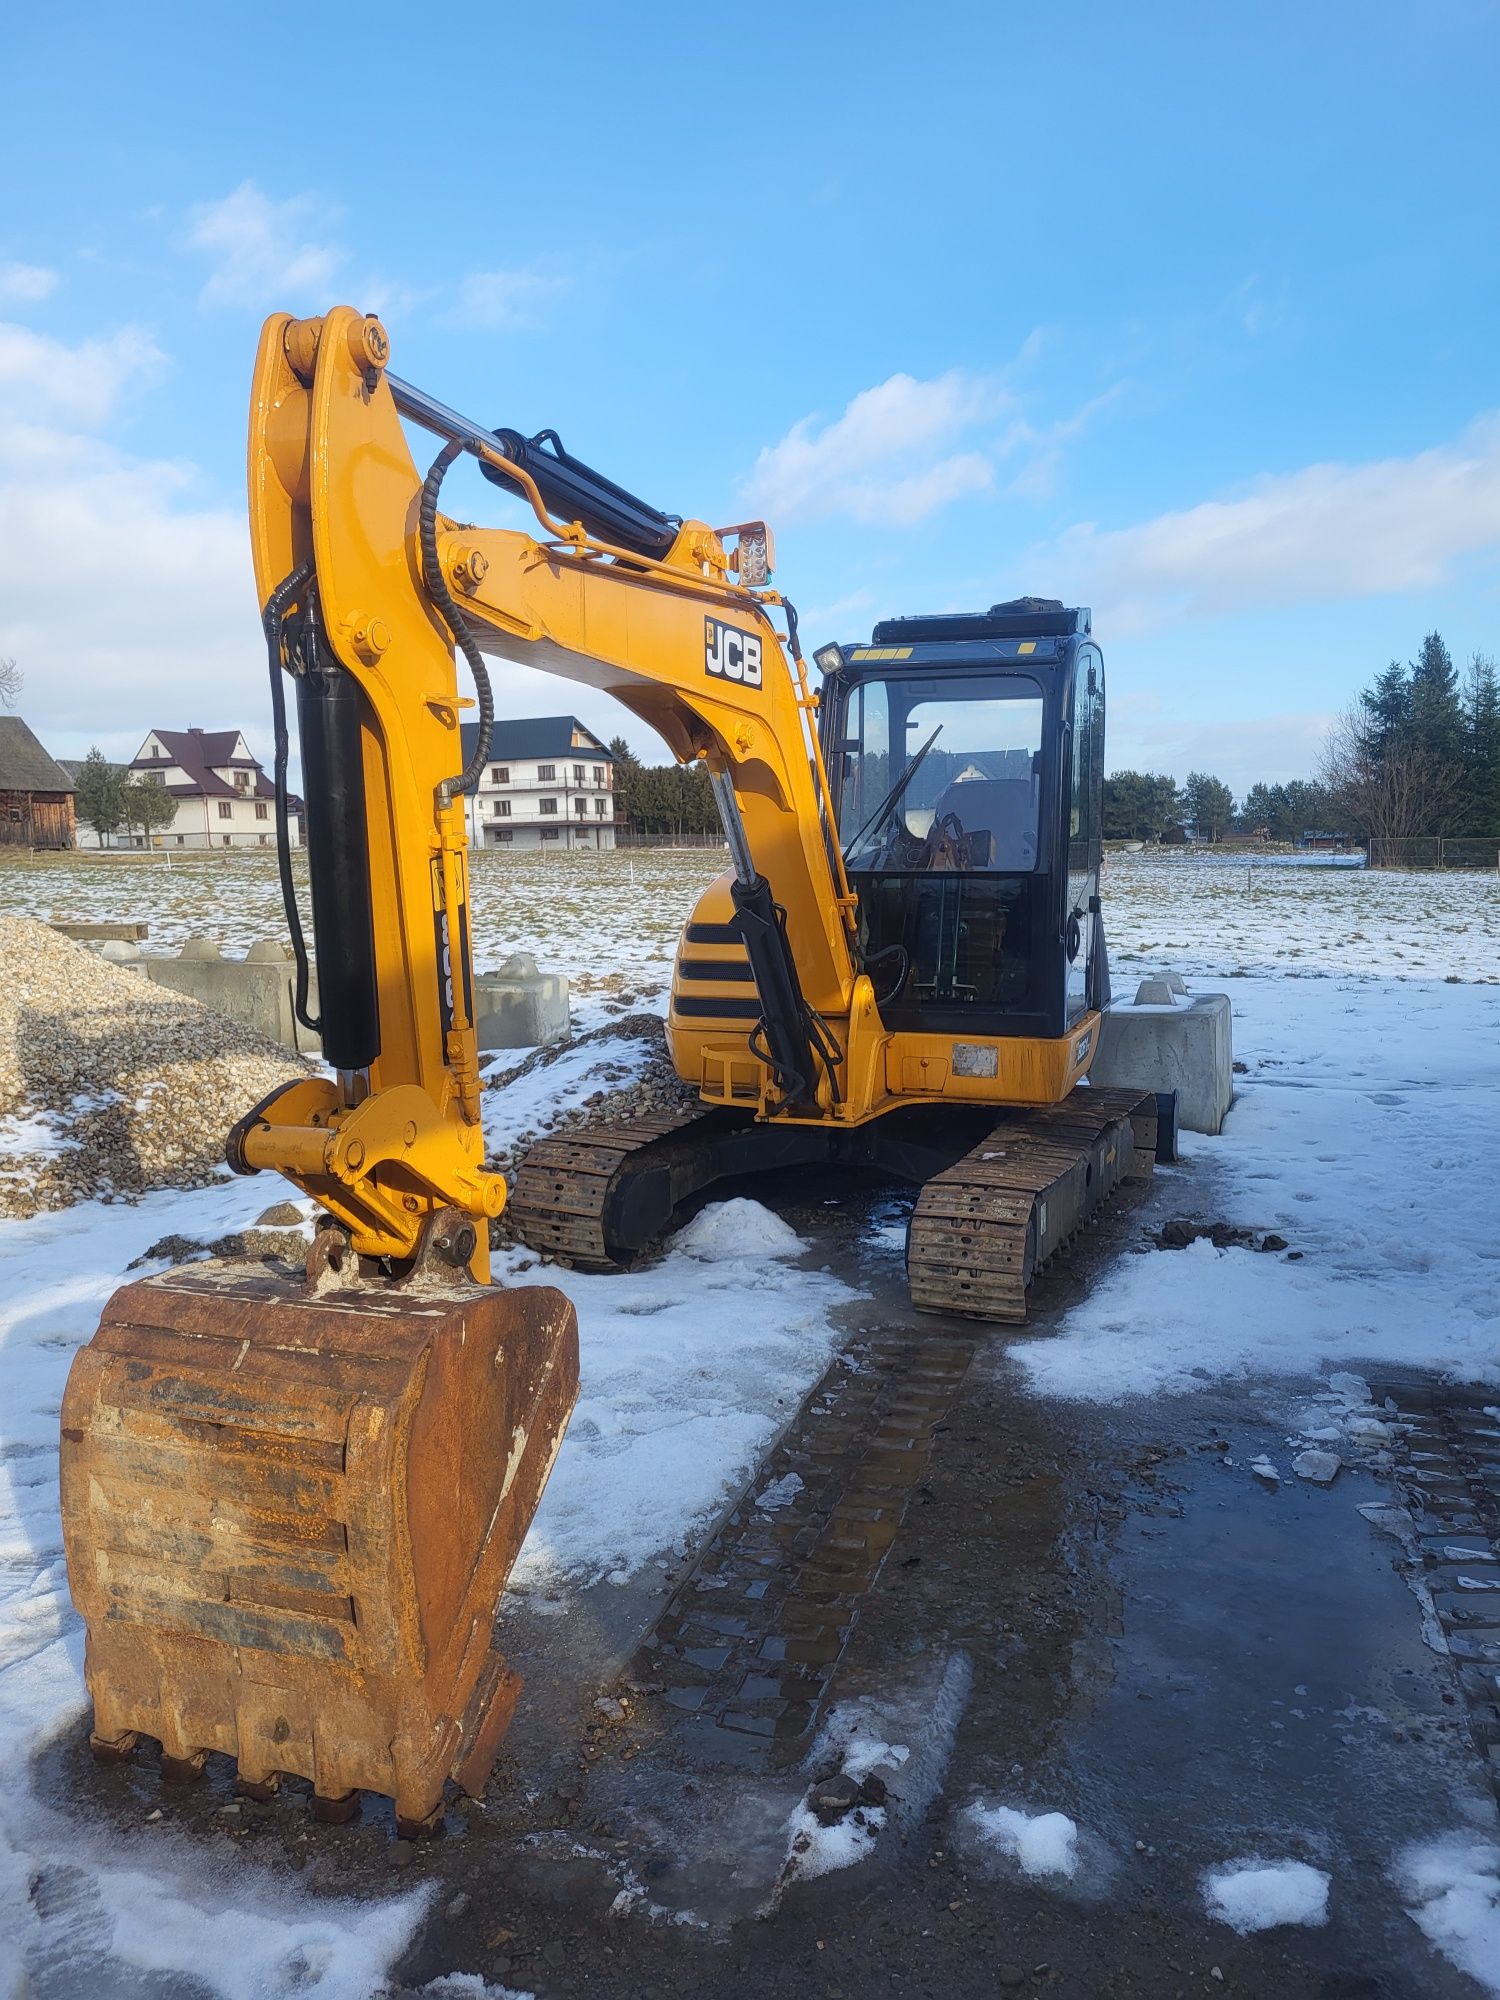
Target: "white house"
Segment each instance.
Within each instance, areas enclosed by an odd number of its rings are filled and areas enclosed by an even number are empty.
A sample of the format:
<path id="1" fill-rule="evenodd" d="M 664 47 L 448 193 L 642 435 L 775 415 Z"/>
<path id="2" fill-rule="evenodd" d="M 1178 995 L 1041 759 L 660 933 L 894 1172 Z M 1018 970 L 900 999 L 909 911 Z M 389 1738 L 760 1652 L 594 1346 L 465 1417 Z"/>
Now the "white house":
<path id="1" fill-rule="evenodd" d="M 152 730 L 128 768 L 133 778 L 164 786 L 177 802 L 176 816 L 152 835 L 151 845 L 157 849 L 275 847 L 274 787 L 258 761 L 251 754 L 242 733 L 233 729 L 210 731 L 195 727 L 183 731 Z M 122 829 L 117 844 L 141 846 L 141 834 Z M 300 844 L 299 824 L 295 806 L 288 826 L 292 845 Z"/>
<path id="2" fill-rule="evenodd" d="M 466 799 L 470 842 L 474 847 L 534 850 L 550 847 L 599 850 L 615 848 L 614 759 L 605 744 L 571 715 L 493 722 L 489 757 L 476 791 Z M 477 742 L 477 724 L 463 724 L 463 750 L 466 764 Z"/>

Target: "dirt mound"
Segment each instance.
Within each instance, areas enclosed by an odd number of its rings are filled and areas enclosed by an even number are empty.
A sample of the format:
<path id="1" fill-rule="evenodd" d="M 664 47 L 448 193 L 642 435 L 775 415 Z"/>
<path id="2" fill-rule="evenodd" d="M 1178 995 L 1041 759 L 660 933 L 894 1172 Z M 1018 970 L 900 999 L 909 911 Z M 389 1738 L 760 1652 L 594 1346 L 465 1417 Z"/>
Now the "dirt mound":
<path id="1" fill-rule="evenodd" d="M 202 1184 L 223 1167 L 223 1140 L 230 1124 L 277 1085 L 308 1073 L 306 1065 L 240 1024 L 119 968 L 29 918 L 0 917 L 0 1215 L 25 1216 L 92 1197 Z"/>

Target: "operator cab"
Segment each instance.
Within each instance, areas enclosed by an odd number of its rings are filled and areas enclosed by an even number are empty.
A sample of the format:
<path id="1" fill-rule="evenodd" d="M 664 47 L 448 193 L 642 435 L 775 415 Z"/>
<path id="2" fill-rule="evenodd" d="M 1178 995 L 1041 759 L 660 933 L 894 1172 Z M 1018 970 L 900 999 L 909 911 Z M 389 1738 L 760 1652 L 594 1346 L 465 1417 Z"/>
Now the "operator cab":
<path id="1" fill-rule="evenodd" d="M 1104 724 L 1104 663 L 1090 636 L 1090 612 L 1049 600 L 1023 597 L 983 613 L 895 619 L 876 624 L 870 644 L 820 652 L 820 664 L 831 659 L 822 712 L 822 738 L 850 886 L 858 897 L 860 954 L 889 1029 L 1056 1038 L 1105 997 L 1107 979 L 1098 903 Z"/>

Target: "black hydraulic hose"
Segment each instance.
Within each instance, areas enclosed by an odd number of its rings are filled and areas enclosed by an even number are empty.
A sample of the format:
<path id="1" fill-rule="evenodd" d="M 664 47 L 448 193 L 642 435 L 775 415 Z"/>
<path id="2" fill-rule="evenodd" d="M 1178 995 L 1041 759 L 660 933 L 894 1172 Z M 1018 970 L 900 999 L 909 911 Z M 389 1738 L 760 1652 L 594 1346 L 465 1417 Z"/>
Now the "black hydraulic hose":
<path id="1" fill-rule="evenodd" d="M 279 878 L 285 917 L 295 960 L 294 1011 L 298 1020 L 313 1033 L 321 1032 L 321 1019 L 309 1016 L 309 960 L 296 897 L 291 863 L 287 779 L 289 749 L 283 671 L 296 671 L 286 646 L 285 621 L 291 603 L 302 595 L 314 575 L 314 565 L 310 561 L 298 566 L 272 592 L 263 611 L 263 628 L 267 639 L 274 738 L 274 808 Z"/>
<path id="2" fill-rule="evenodd" d="M 794 661 L 801 662 L 803 658 L 800 646 L 798 614 L 790 600 L 782 598 L 782 609 L 786 617 L 788 626 L 788 640 L 789 650 Z"/>
<path id="3" fill-rule="evenodd" d="M 450 593 L 437 553 L 436 526 L 439 493 L 446 472 L 465 448 L 461 442 L 449 442 L 436 457 L 423 484 L 419 512 L 419 530 L 424 580 L 429 596 L 451 630 L 472 674 L 478 700 L 478 734 L 475 749 L 456 782 L 445 781 L 444 804 L 454 795 L 474 792 L 489 756 L 494 713 L 493 693 L 487 670 L 466 619 Z"/>

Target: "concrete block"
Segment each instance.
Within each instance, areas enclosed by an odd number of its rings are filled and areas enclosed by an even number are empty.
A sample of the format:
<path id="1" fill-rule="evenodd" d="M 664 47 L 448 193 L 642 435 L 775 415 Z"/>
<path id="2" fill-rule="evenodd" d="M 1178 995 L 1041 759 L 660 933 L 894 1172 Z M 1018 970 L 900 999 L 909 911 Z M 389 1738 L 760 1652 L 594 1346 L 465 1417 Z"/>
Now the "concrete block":
<path id="1" fill-rule="evenodd" d="M 187 961 L 217 961 L 223 958 L 223 940 L 207 936 L 196 935 L 189 938 L 181 947 L 180 958 Z"/>
<path id="2" fill-rule="evenodd" d="M 242 961 L 223 959 L 212 939 L 192 939 L 177 958 L 153 957 L 141 959 L 142 967 L 152 981 L 240 1021 L 267 1038 L 304 1053 L 317 1053 L 320 1040 L 296 1020 L 293 1006 L 294 970 L 288 953 L 278 946 Z M 312 994 L 309 1011 L 316 1015 L 316 994 Z"/>
<path id="3" fill-rule="evenodd" d="M 123 968 L 138 971 L 144 968 L 144 955 L 137 944 L 124 939 L 107 939 L 97 946 L 99 954 L 105 961 Z"/>
<path id="4" fill-rule="evenodd" d="M 475 981 L 475 1008 L 478 1042 L 481 1049 L 534 1047 L 560 1039 L 568 1033 L 570 1016 L 568 980 L 563 975 L 540 972 L 533 957 L 518 953 L 505 961 L 497 971 L 480 974 Z"/>
<path id="5" fill-rule="evenodd" d="M 1141 994 L 1160 985 L 1166 999 L 1113 1004 L 1104 1011 L 1099 1048 L 1088 1074 L 1095 1084 L 1178 1092 L 1180 1127 L 1210 1134 L 1219 1133 L 1233 1095 L 1231 1008 L 1229 995 L 1208 993 L 1175 1000 L 1165 981 L 1142 982 Z"/>

